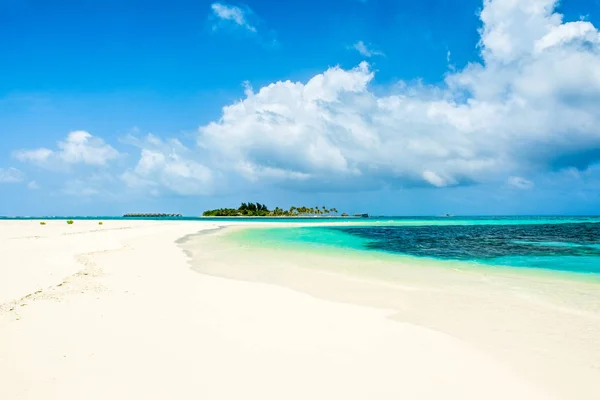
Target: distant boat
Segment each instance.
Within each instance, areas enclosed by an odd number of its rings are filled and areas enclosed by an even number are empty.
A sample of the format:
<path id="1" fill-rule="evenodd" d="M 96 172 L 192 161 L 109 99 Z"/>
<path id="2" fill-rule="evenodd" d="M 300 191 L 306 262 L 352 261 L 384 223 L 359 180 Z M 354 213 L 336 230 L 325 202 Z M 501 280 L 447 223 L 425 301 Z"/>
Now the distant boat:
<path id="1" fill-rule="evenodd" d="M 453 215 L 451 214 L 445 214 L 444 218 L 445 217 L 453 217 Z"/>
<path id="2" fill-rule="evenodd" d="M 343 213 L 342 212 L 341 217 L 347 217 L 350 216 L 346 213 Z"/>
<path id="3" fill-rule="evenodd" d="M 358 217 L 365 218 L 369 218 L 369 215 L 367 214 L 356 214 L 353 216 Z"/>

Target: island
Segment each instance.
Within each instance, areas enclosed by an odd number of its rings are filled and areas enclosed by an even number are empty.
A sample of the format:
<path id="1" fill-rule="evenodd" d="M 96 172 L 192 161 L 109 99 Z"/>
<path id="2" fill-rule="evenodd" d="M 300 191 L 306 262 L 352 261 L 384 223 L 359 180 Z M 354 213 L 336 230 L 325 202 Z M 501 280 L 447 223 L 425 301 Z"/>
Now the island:
<path id="1" fill-rule="evenodd" d="M 233 208 L 223 208 L 205 211 L 203 214 L 204 217 L 317 217 L 322 216 L 329 217 L 338 215 L 338 210 L 335 208 L 327 208 L 326 206 L 316 207 L 301 207 L 291 206 L 288 211 L 276 206 L 272 211 L 265 204 L 248 202 L 250 203 L 242 203 L 237 209 Z"/>

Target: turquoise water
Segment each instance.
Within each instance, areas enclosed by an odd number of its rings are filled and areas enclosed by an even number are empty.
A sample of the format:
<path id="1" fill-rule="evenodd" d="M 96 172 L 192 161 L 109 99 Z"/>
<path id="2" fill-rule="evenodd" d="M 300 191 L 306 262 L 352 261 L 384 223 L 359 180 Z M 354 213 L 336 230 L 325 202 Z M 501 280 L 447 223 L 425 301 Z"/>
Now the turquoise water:
<path id="1" fill-rule="evenodd" d="M 294 246 L 310 249 L 351 249 L 439 260 L 471 262 L 480 265 L 522 267 L 591 274 L 600 274 L 600 224 L 597 219 L 585 219 L 536 217 L 513 219 L 463 219 L 458 221 L 436 220 L 395 220 L 385 223 L 368 223 L 364 225 L 320 226 L 289 228 L 263 228 L 243 231 L 244 240 L 271 247 Z"/>
<path id="2" fill-rule="evenodd" d="M 295 228 L 268 228 L 254 229 L 244 232 L 245 240 L 272 247 L 283 246 L 296 246 L 326 249 L 350 249 L 440 260 L 466 261 L 486 265 L 524 267 L 592 274 L 600 274 L 600 216 L 538 216 L 404 217 L 338 218 L 211 218 L 189 217 L 151 218 L 129 218 L 109 216 L 46 216 L 42 217 L 0 217 L 0 220 L 27 220 L 31 219 L 60 220 L 64 219 L 85 220 L 172 220 L 183 221 L 297 223 L 333 223 L 329 226 L 318 226 Z"/>

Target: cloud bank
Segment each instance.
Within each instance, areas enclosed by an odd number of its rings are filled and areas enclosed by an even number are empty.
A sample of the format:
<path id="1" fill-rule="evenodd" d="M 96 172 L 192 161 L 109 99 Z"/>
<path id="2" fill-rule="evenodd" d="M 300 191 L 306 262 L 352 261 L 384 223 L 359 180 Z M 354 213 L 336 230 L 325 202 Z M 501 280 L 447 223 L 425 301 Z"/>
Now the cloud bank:
<path id="1" fill-rule="evenodd" d="M 386 95 L 379 96 L 369 89 L 375 74 L 366 62 L 348 71 L 335 66 L 304 83 L 287 81 L 275 82 L 256 91 L 248 90 L 243 100 L 223 108 L 222 118 L 199 129 L 198 146 L 211 152 L 210 167 L 237 173 L 247 179 L 299 187 L 358 187 L 388 186 L 397 187 L 424 186 L 443 187 L 490 182 L 505 182 L 511 177 L 521 177 L 512 186 L 534 186 L 527 176 L 573 168 L 583 170 L 600 160 L 600 32 L 588 21 L 563 22 L 563 16 L 554 12 L 556 0 L 490 0 L 483 3 L 480 47 L 482 62 L 470 64 L 462 70 L 447 73 L 444 86 L 431 87 L 401 82 Z"/>
<path id="2" fill-rule="evenodd" d="M 449 69 L 443 84 L 435 86 L 399 82 L 382 95 L 370 88 L 376 74 L 366 61 L 351 69 L 330 68 L 305 82 L 278 81 L 255 90 L 248 86 L 242 100 L 223 107 L 220 119 L 200 127 L 190 146 L 177 139 L 163 139 L 150 135 L 141 139 L 129 139 L 128 143 L 140 149 L 133 166 L 115 173 L 128 188 L 153 194 L 204 195 L 269 185 L 288 189 L 328 191 L 418 187 L 440 188 L 484 183 L 519 189 L 534 189 L 537 180 L 559 172 L 563 178 L 582 179 L 600 160 L 600 32 L 588 21 L 565 22 L 555 10 L 557 0 L 486 0 L 481 12 L 480 49 L 481 61 L 472 63 L 461 70 Z M 75 131 L 53 149 L 42 148 L 15 152 L 16 159 L 49 168 L 78 164 L 102 168 L 121 155 L 115 148 L 87 132 Z M 216 2 L 211 8 L 217 18 L 253 31 L 242 9 Z M 0 176 L 9 176 L 3 169 Z"/>

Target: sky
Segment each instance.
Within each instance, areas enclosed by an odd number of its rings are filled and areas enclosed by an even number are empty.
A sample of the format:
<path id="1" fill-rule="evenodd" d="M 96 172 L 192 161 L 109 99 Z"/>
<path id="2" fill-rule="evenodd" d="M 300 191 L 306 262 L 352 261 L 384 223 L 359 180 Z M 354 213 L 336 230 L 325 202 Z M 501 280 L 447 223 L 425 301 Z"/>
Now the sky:
<path id="1" fill-rule="evenodd" d="M 206 208 L 237 207 L 241 201 L 258 201 L 271 207 L 314 206 L 336 207 L 340 211 L 391 215 L 600 214 L 600 30 L 600 2 L 596 0 L 427 0 L 251 1 L 61 0 L 0 0 L 0 216 L 119 215 L 128 212 L 161 212 L 200 215 Z"/>

